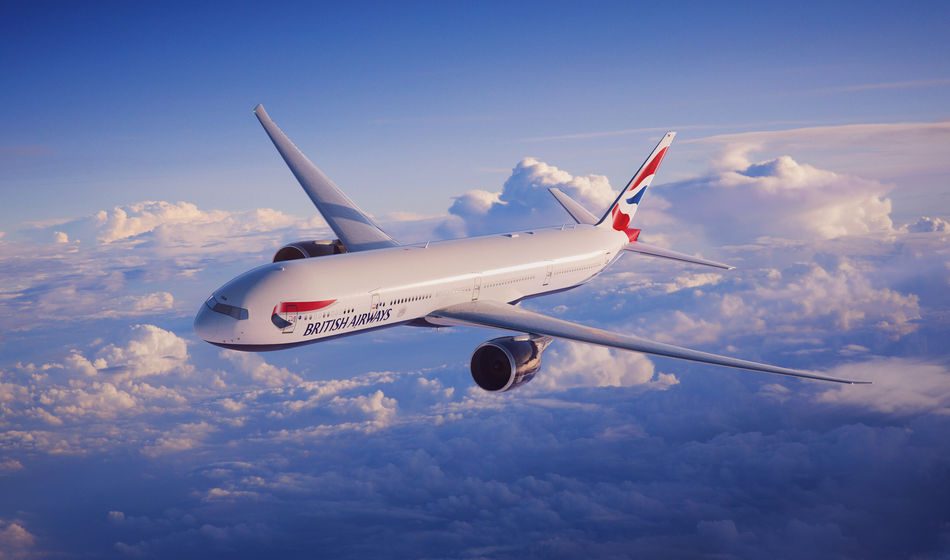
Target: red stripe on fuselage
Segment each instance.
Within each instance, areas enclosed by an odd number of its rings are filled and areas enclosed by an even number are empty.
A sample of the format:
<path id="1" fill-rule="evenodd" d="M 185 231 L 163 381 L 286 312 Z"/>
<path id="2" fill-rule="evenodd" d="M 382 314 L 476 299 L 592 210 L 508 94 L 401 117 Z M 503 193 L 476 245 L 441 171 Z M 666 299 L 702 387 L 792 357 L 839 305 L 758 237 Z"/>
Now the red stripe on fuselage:
<path id="1" fill-rule="evenodd" d="M 322 301 L 298 302 L 281 302 L 276 310 L 274 311 L 283 313 L 288 311 L 297 312 L 304 312 L 318 310 L 329 306 L 337 300 L 324 300 Z M 293 306 L 293 309 L 288 309 Z"/>

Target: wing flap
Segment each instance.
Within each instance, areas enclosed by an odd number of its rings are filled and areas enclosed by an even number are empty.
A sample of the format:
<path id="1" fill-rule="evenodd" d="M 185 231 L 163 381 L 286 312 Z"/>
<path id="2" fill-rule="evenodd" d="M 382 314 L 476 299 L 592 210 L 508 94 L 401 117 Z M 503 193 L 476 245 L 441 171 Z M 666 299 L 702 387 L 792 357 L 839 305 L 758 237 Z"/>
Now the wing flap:
<path id="1" fill-rule="evenodd" d="M 551 317 L 504 303 L 483 300 L 450 306 L 432 313 L 435 317 L 448 319 L 471 325 L 489 327 L 567 339 L 598 345 L 691 361 L 714 364 L 733 368 L 848 384 L 864 384 L 869 382 L 858 381 L 829 377 L 806 371 L 780 367 L 703 352 L 586 326 Z"/>
<path id="2" fill-rule="evenodd" d="M 318 210 L 349 252 L 354 252 L 396 246 L 400 245 L 387 234 L 303 154 L 270 118 L 260 103 L 253 111 L 280 154 Z"/>

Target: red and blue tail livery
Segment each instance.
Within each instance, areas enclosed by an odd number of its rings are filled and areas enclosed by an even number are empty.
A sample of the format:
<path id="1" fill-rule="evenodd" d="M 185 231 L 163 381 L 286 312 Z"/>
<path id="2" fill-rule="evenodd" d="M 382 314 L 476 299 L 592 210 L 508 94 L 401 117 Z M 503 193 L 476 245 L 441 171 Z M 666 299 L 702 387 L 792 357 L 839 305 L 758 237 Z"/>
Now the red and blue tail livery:
<path id="1" fill-rule="evenodd" d="M 627 234 L 629 243 L 636 241 L 641 230 L 628 227 L 637 210 L 643 194 L 652 181 L 665 155 L 675 136 L 675 132 L 667 132 L 650 155 L 620 194 L 599 225 L 609 226 L 616 230 Z"/>

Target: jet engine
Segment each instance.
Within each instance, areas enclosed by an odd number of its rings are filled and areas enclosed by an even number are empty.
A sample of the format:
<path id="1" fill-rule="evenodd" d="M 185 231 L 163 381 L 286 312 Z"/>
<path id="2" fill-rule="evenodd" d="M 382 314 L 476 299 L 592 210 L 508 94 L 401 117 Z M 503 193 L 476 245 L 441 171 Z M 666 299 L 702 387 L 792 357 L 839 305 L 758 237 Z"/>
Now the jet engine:
<path id="1" fill-rule="evenodd" d="M 280 248 L 274 256 L 273 262 L 279 262 L 298 259 L 318 257 L 344 253 L 347 252 L 345 247 L 339 239 L 334 240 L 325 240 L 299 241 L 291 243 Z"/>
<path id="2" fill-rule="evenodd" d="M 471 359 L 471 373 L 476 384 L 482 389 L 492 392 L 502 392 L 514 389 L 530 381 L 540 371 L 542 352 L 553 341 L 550 337 L 531 335 L 522 335 L 514 337 L 503 337 L 490 340 L 480 345 L 474 352 Z"/>

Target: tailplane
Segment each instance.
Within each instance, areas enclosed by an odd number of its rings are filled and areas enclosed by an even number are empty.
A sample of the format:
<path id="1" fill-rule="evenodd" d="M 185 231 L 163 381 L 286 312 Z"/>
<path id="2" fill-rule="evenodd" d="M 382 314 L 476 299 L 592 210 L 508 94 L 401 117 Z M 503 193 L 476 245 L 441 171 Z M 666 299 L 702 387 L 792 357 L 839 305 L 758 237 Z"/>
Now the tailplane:
<path id="1" fill-rule="evenodd" d="M 598 223 L 598 218 L 578 202 L 573 199 L 568 195 L 556 187 L 550 187 L 548 190 L 572 217 L 574 218 L 577 223 L 593 225 Z"/>
<path id="2" fill-rule="evenodd" d="M 626 233 L 631 242 L 636 240 L 640 230 L 628 227 L 638 208 L 639 203 L 646 189 L 652 181 L 658 168 L 671 144 L 676 132 L 667 132 L 624 189 L 597 225 L 601 227 L 611 227 L 616 230 Z"/>

